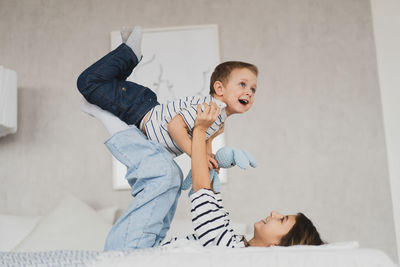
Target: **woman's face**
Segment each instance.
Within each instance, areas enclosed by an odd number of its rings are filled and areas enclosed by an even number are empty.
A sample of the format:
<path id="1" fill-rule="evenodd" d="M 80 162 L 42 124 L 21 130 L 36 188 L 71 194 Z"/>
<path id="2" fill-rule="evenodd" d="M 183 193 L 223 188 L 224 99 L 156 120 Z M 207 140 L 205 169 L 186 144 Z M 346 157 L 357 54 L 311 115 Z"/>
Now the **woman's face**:
<path id="1" fill-rule="evenodd" d="M 272 211 L 268 217 L 259 221 L 254 224 L 254 238 L 262 242 L 263 246 L 279 245 L 281 238 L 287 234 L 291 230 L 294 225 L 296 221 L 296 215 L 282 215 L 277 212 Z"/>

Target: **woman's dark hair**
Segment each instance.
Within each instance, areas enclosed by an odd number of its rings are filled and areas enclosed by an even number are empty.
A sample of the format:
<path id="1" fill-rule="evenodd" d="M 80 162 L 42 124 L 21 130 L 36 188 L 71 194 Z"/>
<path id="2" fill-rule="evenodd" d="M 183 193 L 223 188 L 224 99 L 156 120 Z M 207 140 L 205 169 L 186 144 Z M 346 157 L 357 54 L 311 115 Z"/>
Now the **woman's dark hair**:
<path id="1" fill-rule="evenodd" d="M 321 239 L 319 234 L 317 230 L 313 224 L 310 219 L 308 219 L 303 213 L 298 213 L 296 216 L 296 221 L 291 230 L 284 236 L 281 239 L 279 246 L 305 245 L 321 245 L 325 243 Z"/>

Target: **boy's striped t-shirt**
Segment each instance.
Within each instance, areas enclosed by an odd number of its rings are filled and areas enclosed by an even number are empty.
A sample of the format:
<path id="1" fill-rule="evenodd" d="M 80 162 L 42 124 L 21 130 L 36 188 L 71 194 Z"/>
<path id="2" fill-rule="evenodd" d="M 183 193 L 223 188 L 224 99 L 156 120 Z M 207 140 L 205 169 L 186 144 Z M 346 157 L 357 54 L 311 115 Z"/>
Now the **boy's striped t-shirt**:
<path id="1" fill-rule="evenodd" d="M 149 139 L 161 144 L 163 146 L 175 157 L 181 155 L 183 152 L 173 140 L 168 131 L 168 124 L 177 114 L 181 115 L 189 129 L 188 133 L 190 137 L 197 114 L 197 104 L 215 102 L 220 109 L 220 113 L 217 119 L 206 132 L 206 137 L 207 139 L 218 131 L 223 126 L 227 116 L 225 110 L 226 104 L 214 98 L 210 95 L 206 96 L 197 96 L 187 97 L 162 104 L 156 106 L 150 111 L 150 115 L 145 125 L 146 134 Z"/>
<path id="2" fill-rule="evenodd" d="M 215 193 L 211 190 L 205 189 L 201 189 L 194 193 L 190 196 L 191 204 L 191 208 L 192 223 L 195 233 L 185 238 L 189 240 L 195 240 L 205 247 L 218 246 L 233 248 L 241 248 L 245 247 L 242 235 L 237 235 L 231 227 L 230 222 L 229 213 L 224 208 L 222 204 L 221 193 Z M 173 238 L 161 245 L 166 245 L 172 244 L 179 238 Z"/>

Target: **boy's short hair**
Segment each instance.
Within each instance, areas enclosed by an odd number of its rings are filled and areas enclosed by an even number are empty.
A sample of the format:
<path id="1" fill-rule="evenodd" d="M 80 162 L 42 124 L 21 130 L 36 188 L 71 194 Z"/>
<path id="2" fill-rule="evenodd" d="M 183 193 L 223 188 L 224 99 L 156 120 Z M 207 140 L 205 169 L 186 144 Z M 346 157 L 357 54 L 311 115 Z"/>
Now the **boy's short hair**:
<path id="1" fill-rule="evenodd" d="M 258 76 L 258 68 L 254 65 L 249 63 L 238 61 L 228 61 L 220 64 L 214 69 L 214 71 L 211 76 L 210 83 L 210 94 L 213 95 L 215 94 L 214 86 L 213 86 L 216 81 L 220 81 L 221 82 L 225 85 L 228 80 L 231 73 L 234 69 L 241 69 L 245 68 L 250 70 L 252 72 L 257 76 Z"/>

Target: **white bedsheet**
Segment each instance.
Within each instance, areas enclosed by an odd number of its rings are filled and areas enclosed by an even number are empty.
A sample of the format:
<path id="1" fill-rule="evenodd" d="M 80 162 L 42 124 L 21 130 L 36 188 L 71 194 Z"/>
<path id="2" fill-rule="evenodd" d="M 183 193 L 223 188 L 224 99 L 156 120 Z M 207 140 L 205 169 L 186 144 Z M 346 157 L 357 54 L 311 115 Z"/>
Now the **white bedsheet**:
<path id="1" fill-rule="evenodd" d="M 86 266 L 97 267 L 123 267 L 127 266 L 138 267 L 156 266 L 171 267 L 181 266 L 190 267 L 205 266 L 209 267 L 216 266 L 250 267 L 255 266 L 290 267 L 345 267 L 349 266 L 354 267 L 392 267 L 396 266 L 383 252 L 373 249 L 361 249 L 357 247 L 357 243 L 350 243 L 317 247 L 309 247 L 297 246 L 293 247 L 251 248 L 234 249 L 224 248 L 203 248 L 198 244 L 184 240 L 174 246 L 145 249 L 128 252 L 106 252 L 84 251 L 66 251 L 68 250 L 37 252 L 0 252 L 0 266 L 27 267 L 69 266 L 80 267 Z"/>
<path id="2" fill-rule="evenodd" d="M 251 267 L 249 266 L 300 267 L 359 267 L 392 267 L 397 266 L 390 260 L 388 256 L 379 250 L 356 248 L 349 246 L 347 248 L 331 246 L 313 247 L 296 246 L 292 247 L 250 248 L 237 249 L 221 248 L 205 248 L 189 242 L 187 246 L 168 248 L 162 247 L 151 249 L 136 250 L 129 253 L 117 252 L 102 253 L 91 266 L 96 267 L 116 266 L 114 267 L 137 266 L 143 267 L 152 266 L 174 267 L 179 266 L 191 267 L 218 266 Z"/>

